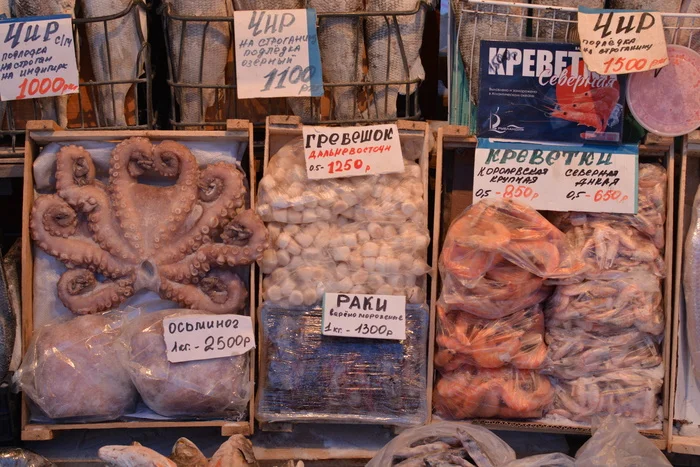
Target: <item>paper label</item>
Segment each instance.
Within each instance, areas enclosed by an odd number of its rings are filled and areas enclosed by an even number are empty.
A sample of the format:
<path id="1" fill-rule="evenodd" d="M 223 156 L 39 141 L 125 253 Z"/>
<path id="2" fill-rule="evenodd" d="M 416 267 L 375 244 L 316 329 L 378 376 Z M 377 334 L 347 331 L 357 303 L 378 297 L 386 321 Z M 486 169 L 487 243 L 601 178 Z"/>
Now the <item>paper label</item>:
<path id="1" fill-rule="evenodd" d="M 187 361 L 202 360 L 241 355 L 256 347 L 251 317 L 231 314 L 224 315 L 194 315 L 182 317 L 169 318 L 163 319 L 164 335 L 168 361 L 174 363 Z"/>
<path id="2" fill-rule="evenodd" d="M 265 10 L 235 11 L 234 16 L 234 24 L 237 94 L 239 99 L 275 97 L 323 96 L 322 72 L 319 47 L 316 32 L 316 14 L 314 9 L 300 9 L 298 10 Z"/>
<path id="3" fill-rule="evenodd" d="M 375 295 L 353 294 L 325 293 L 323 304 L 322 335 L 331 336 L 354 337 L 376 339 L 405 340 L 406 335 L 406 296 Z"/>
<path id="4" fill-rule="evenodd" d="M 539 210 L 601 212 L 635 214 L 637 209 L 638 167 L 638 148 L 634 145 L 612 146 L 540 144 L 490 140 L 480 138 L 476 149 L 473 193 L 475 201 L 487 198 L 505 198 L 521 202 Z"/>
<path id="5" fill-rule="evenodd" d="M 9 19 L 0 21 L 0 85 L 0 100 L 6 101 L 65 95 L 79 92 L 79 80 L 76 62 L 71 15 L 58 15 L 58 16 Z"/>
<path id="6" fill-rule="evenodd" d="M 657 12 L 594 9 L 579 7 L 578 18 L 578 29 L 583 57 L 584 61 L 590 70 L 604 75 L 634 73 L 660 68 L 668 64 L 667 46 L 661 14 Z"/>
<path id="7" fill-rule="evenodd" d="M 307 178 L 312 179 L 322 179 L 393 173 L 399 173 L 404 171 L 404 165 L 397 124 L 384 124 L 383 125 L 342 127 L 303 126 L 304 149 L 307 171 Z"/>

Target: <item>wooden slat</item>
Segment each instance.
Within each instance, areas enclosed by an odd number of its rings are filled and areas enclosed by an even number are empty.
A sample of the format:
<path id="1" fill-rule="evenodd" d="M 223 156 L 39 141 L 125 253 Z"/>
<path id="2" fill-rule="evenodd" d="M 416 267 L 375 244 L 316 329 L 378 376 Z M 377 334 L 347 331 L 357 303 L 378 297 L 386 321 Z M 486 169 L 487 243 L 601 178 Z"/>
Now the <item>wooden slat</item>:
<path id="1" fill-rule="evenodd" d="M 210 132 L 196 131 L 139 131 L 135 130 L 115 131 L 64 131 L 52 121 L 31 121 L 27 123 L 27 135 L 25 144 L 24 167 L 22 237 L 22 294 L 23 352 L 26 352 L 32 335 L 33 325 L 33 259 L 32 244 L 29 229 L 29 219 L 34 200 L 33 161 L 40 154 L 40 147 L 51 142 L 76 141 L 116 141 L 135 136 L 147 137 L 156 141 L 168 139 L 179 141 L 209 141 L 213 138 L 248 143 L 249 194 L 250 206 L 254 206 L 256 181 L 254 169 L 253 138 L 253 126 L 246 120 L 228 120 L 225 131 Z M 67 430 L 173 428 L 221 427 L 221 436 L 230 436 L 234 434 L 251 435 L 254 431 L 254 395 L 249 404 L 249 420 L 238 422 L 219 420 L 193 421 L 155 421 L 143 420 L 123 422 L 90 423 L 78 424 L 41 424 L 31 423 L 27 400 L 23 394 L 21 413 L 21 438 L 26 441 L 52 440 L 56 432 Z M 256 274 L 254 264 L 250 269 L 250 289 L 249 312 L 255 329 L 256 287 Z M 255 351 L 250 354 L 250 380 L 255 382 Z"/>

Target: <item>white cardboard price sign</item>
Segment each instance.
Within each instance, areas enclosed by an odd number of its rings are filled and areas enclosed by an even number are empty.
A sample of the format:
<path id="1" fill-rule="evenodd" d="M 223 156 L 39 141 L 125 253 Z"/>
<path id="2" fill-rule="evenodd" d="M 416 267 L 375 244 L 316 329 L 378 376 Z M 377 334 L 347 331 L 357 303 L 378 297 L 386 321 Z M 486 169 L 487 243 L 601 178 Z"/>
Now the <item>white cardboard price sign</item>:
<path id="1" fill-rule="evenodd" d="M 475 200 L 490 198 L 503 198 L 521 202 L 539 210 L 602 212 L 635 214 L 637 210 L 638 169 L 638 148 L 634 145 L 608 146 L 523 143 L 514 141 L 494 140 L 480 138 L 476 149 L 473 193 Z"/>
<path id="2" fill-rule="evenodd" d="M 303 131 L 304 150 L 307 170 L 307 178 L 312 179 L 322 179 L 393 173 L 399 173 L 404 171 L 404 165 L 397 124 L 384 124 L 361 127 L 338 127 L 304 126 Z"/>
<path id="3" fill-rule="evenodd" d="M 234 24 L 237 94 L 242 100 L 247 98 L 323 96 L 322 74 L 320 54 L 316 31 L 316 14 L 314 9 L 300 9 L 298 10 L 265 10 L 235 11 L 234 16 Z"/>
<path id="4" fill-rule="evenodd" d="M 70 15 L 55 16 L 0 20 L 0 86 L 0 100 L 5 101 L 65 95 L 78 92 L 79 79 L 76 62 L 72 24 Z"/>
<path id="5" fill-rule="evenodd" d="M 251 317 L 231 314 L 224 315 L 194 315 L 182 317 L 169 318 L 163 319 L 164 335 L 168 361 L 174 363 L 187 361 L 202 360 L 241 355 L 256 347 Z"/>
<path id="6" fill-rule="evenodd" d="M 661 14 L 656 12 L 592 9 L 579 6 L 578 17 L 578 31 L 580 38 L 582 55 L 585 63 L 591 71 L 604 75 L 634 73 L 663 67 L 669 64 Z"/>
<path id="7" fill-rule="evenodd" d="M 323 303 L 322 334 L 329 336 L 354 337 L 377 339 L 404 340 L 406 336 L 406 296 L 373 295 L 355 294 L 325 293 Z"/>

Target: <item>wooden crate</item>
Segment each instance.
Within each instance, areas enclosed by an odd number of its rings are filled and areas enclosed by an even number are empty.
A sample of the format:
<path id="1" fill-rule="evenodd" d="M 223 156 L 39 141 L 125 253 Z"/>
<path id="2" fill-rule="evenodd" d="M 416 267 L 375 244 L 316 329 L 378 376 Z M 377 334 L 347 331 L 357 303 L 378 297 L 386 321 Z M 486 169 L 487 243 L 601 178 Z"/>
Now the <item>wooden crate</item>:
<path id="1" fill-rule="evenodd" d="M 681 323 L 681 313 L 685 311 L 684 293 L 682 284 L 683 272 L 683 260 L 685 252 L 685 240 L 689 230 L 695 193 L 700 185 L 700 132 L 696 131 L 682 138 L 678 198 L 678 228 L 676 234 L 677 249 L 676 253 L 673 289 L 674 320 L 673 327 L 673 339 L 671 353 L 671 365 L 670 410 L 669 419 L 671 427 L 668 433 L 669 452 L 686 454 L 700 455 L 700 436 L 681 436 L 673 430 L 674 423 L 683 422 L 675 417 L 675 404 L 679 379 L 685 377 L 679 364 L 680 357 L 688 352 L 687 348 L 681 348 L 680 337 L 685 328 L 685 323 Z M 692 420 L 696 425 L 700 425 L 700 420 Z"/>
<path id="2" fill-rule="evenodd" d="M 263 165 L 263 174 L 271 157 L 283 147 L 295 139 L 302 137 L 302 126 L 301 119 L 296 116 L 268 116 L 266 123 L 265 146 Z M 414 138 L 421 139 L 423 143 L 423 152 L 421 157 L 418 161 L 422 172 L 422 181 L 425 188 L 424 199 L 424 210 L 428 213 L 430 187 L 429 172 L 430 166 L 431 132 L 428 123 L 402 120 L 396 121 L 401 138 Z M 438 276 L 437 263 L 429 258 L 435 257 L 435 250 L 425 259 L 429 262 L 431 268 L 426 277 L 425 288 L 429 303 L 429 314 L 427 380 L 427 405 L 428 409 L 427 420 L 430 422 L 432 401 L 433 371 L 434 333 L 433 327 L 435 311 L 435 303 L 437 298 L 435 285 Z M 301 420 L 293 423 L 258 423 L 263 431 L 291 431 L 294 423 L 314 423 Z M 258 279 L 258 305 L 262 307 L 262 272 Z M 258 374 L 263 378 L 263 369 L 262 364 L 264 357 L 262 349 L 258 364 Z M 435 180 L 435 191 L 440 192 L 440 171 Z M 258 342 L 263 342 L 262 325 L 258 329 Z M 439 222 L 439 214 L 434 214 L 434 222 Z"/>
<path id="3" fill-rule="evenodd" d="M 22 242 L 22 302 L 23 352 L 26 352 L 33 332 L 33 275 L 34 257 L 29 227 L 30 215 L 35 196 L 33 170 L 33 163 L 43 147 L 51 142 L 108 141 L 117 141 L 136 136 L 145 137 L 155 141 L 164 140 L 191 141 L 228 140 L 232 142 L 246 142 L 248 147 L 241 163 L 248 171 L 250 206 L 255 206 L 256 183 L 253 150 L 253 125 L 244 120 L 228 120 L 226 131 L 207 132 L 195 131 L 115 130 L 111 131 L 67 131 L 60 128 L 52 121 L 32 121 L 27 124 L 24 163 Z M 221 427 L 222 437 L 237 434 L 251 435 L 254 430 L 254 395 L 249 402 L 249 420 L 237 422 L 222 420 L 194 421 L 119 421 L 98 423 L 42 424 L 34 423 L 30 419 L 26 396 L 23 396 L 21 419 L 21 438 L 26 441 L 51 440 L 57 431 L 87 429 L 177 428 L 188 427 Z M 256 279 L 254 264 L 250 267 L 249 306 L 248 311 L 255 327 Z M 250 380 L 255 382 L 255 349 L 250 354 Z"/>
<path id="4" fill-rule="evenodd" d="M 665 253 L 666 278 L 663 283 L 665 326 L 663 348 L 663 359 L 665 368 L 663 397 L 663 423 L 662 430 L 645 430 L 640 432 L 654 441 L 661 450 L 667 447 L 667 435 L 670 431 L 669 417 L 670 399 L 671 349 L 672 309 L 673 246 L 674 210 L 674 153 L 673 140 L 669 138 L 656 138 L 652 136 L 639 149 L 640 160 L 655 160 L 662 159 L 667 171 L 667 213 L 665 231 L 666 242 Z M 466 177 L 472 177 L 474 161 L 474 151 L 477 142 L 476 137 L 471 134 L 468 127 L 450 125 L 438 129 L 437 147 L 439 170 L 444 166 L 445 176 L 452 174 L 461 181 Z M 436 188 L 435 203 L 435 212 L 441 212 L 445 215 L 440 223 L 436 217 L 434 225 L 433 238 L 434 243 L 433 264 L 437 264 L 438 255 L 447 229 L 454 218 L 465 207 L 472 203 L 472 182 L 469 178 L 468 188 L 464 187 L 457 192 L 441 193 Z M 471 422 L 496 430 L 573 434 L 590 435 L 590 428 L 575 425 L 567 426 L 550 424 L 539 422 L 480 419 Z M 454 151 L 461 150 L 466 153 L 460 156 L 463 165 L 458 167 Z M 449 183 L 441 182 L 441 186 L 450 187 Z M 433 322 L 432 329 L 437 326 Z M 438 177 L 444 176 L 438 173 Z"/>

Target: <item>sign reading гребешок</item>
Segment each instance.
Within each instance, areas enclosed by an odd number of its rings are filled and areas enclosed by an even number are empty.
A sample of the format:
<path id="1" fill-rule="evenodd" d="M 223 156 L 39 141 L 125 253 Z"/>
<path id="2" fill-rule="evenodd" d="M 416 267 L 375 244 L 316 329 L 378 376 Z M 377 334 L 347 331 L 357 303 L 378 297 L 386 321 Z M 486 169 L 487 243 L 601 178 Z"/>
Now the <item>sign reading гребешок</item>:
<path id="1" fill-rule="evenodd" d="M 78 92 L 79 83 L 72 26 L 71 15 L 0 20 L 0 100 L 6 101 L 64 95 Z"/>
<path id="2" fill-rule="evenodd" d="M 255 347 L 255 341 L 251 317 L 231 314 L 221 315 L 196 315 L 163 319 L 164 336 L 168 360 L 172 363 L 197 360 L 201 360 L 242 355 Z"/>
<path id="3" fill-rule="evenodd" d="M 300 9 L 298 10 L 267 10 L 235 11 L 234 21 L 237 97 L 244 99 L 249 98 L 323 96 L 322 74 L 320 54 L 316 31 L 316 14 L 314 9 Z"/>
<path id="4" fill-rule="evenodd" d="M 529 205 L 538 210 L 603 212 L 632 214 L 637 212 L 638 159 L 638 149 L 636 145 L 607 146 L 585 145 L 538 144 L 509 141 L 498 141 L 480 138 L 476 149 L 473 193 L 475 200 L 490 198 L 512 199 Z"/>
<path id="5" fill-rule="evenodd" d="M 397 124 L 383 124 L 379 125 L 356 127 L 337 127 L 303 126 L 304 150 L 308 179 L 321 179 L 392 173 L 399 173 L 404 171 L 404 165 Z"/>
<path id="6" fill-rule="evenodd" d="M 579 6 L 578 17 L 578 30 L 584 62 L 590 70 L 604 75 L 634 73 L 663 67 L 669 63 L 666 43 L 661 14 L 657 12 L 593 9 Z"/>
<path id="7" fill-rule="evenodd" d="M 322 322 L 322 334 L 327 336 L 354 337 L 377 339 L 404 340 L 406 336 L 406 296 L 327 293 L 324 296 Z"/>

